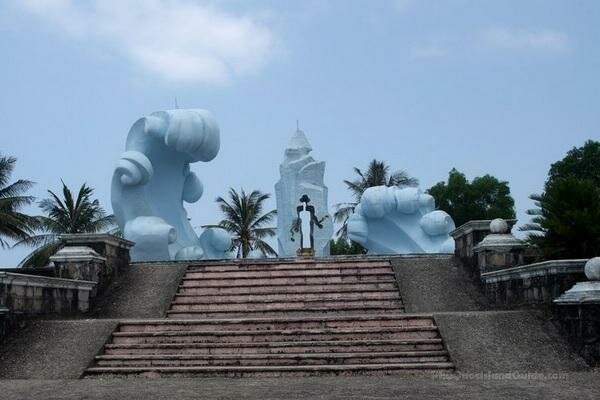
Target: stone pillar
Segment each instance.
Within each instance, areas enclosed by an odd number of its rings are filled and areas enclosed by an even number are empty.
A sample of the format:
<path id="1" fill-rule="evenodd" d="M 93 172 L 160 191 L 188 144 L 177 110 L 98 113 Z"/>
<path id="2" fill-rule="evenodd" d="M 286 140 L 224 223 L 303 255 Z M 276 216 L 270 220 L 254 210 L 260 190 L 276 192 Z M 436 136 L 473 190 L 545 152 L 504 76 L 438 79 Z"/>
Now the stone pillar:
<path id="1" fill-rule="evenodd" d="M 479 278 L 479 272 L 477 269 L 477 256 L 474 252 L 474 248 L 488 235 L 490 234 L 490 226 L 491 220 L 472 220 L 460 226 L 453 231 L 449 233 L 455 240 L 455 255 L 460 258 L 464 265 L 468 267 L 474 277 Z M 510 220 L 504 220 L 508 224 L 509 230 L 517 222 L 514 218 Z"/>
<path id="2" fill-rule="evenodd" d="M 489 225 L 489 229 L 490 233 L 477 245 L 472 249 L 476 258 L 476 264 L 480 274 L 510 268 L 524 264 L 524 255 L 527 244 L 512 235 L 510 225 L 504 220 L 499 218 L 491 221 Z"/>
<path id="3" fill-rule="evenodd" d="M 116 276 L 121 269 L 128 267 L 130 263 L 130 250 L 135 243 L 110 234 L 64 234 L 59 237 L 66 247 L 73 246 L 86 246 L 91 248 L 101 256 L 105 258 L 107 266 Z"/>
<path id="4" fill-rule="evenodd" d="M 575 283 L 573 287 L 554 300 L 556 316 L 563 330 L 580 355 L 593 366 L 600 366 L 600 257 L 589 259 L 585 266 L 585 273 L 589 281 Z"/>
<path id="5" fill-rule="evenodd" d="M 108 284 L 108 279 L 106 258 L 100 255 L 90 247 L 84 246 L 69 246 L 61 249 L 54 255 L 50 257 L 50 261 L 54 264 L 56 277 L 60 278 L 94 282 L 97 284 L 92 293 L 92 297 L 105 288 Z"/>

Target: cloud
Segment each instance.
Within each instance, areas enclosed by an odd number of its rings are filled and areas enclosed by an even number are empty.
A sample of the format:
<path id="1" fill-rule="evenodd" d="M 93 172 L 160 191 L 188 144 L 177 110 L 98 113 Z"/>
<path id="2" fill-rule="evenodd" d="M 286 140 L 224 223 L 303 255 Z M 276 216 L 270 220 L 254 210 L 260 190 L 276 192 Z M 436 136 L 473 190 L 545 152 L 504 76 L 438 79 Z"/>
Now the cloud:
<path id="1" fill-rule="evenodd" d="M 437 34 L 412 42 L 408 48 L 408 57 L 412 60 L 464 59 L 476 56 L 484 56 L 491 48 L 494 52 L 507 50 L 537 52 L 558 53 L 566 51 L 569 47 L 569 37 L 564 33 L 548 30 L 531 31 L 520 29 L 490 28 L 482 31 L 459 35 L 448 34 Z"/>
<path id="2" fill-rule="evenodd" d="M 272 30 L 257 18 L 249 15 L 234 15 L 221 10 L 211 3 L 199 4 L 186 0 L 92 0 L 84 2 L 77 0 L 21 0 L 18 4 L 26 11 L 49 23 L 71 37 L 87 41 L 96 41 L 118 51 L 138 67 L 169 82 L 188 83 L 226 83 L 235 78 L 261 70 L 272 59 L 280 44 Z"/>
<path id="3" fill-rule="evenodd" d="M 482 39 L 487 45 L 498 48 L 513 50 L 526 50 L 550 52 L 561 52 L 567 49 L 569 45 L 569 39 L 567 35 L 561 32 L 549 30 L 530 31 L 522 29 L 490 28 L 481 33 Z"/>

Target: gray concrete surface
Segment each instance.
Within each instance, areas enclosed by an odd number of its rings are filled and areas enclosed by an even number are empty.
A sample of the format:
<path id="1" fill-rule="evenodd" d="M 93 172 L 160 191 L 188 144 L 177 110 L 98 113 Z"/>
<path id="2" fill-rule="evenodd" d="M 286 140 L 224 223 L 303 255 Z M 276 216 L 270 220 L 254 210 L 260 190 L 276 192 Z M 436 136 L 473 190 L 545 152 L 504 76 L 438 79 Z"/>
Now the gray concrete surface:
<path id="1" fill-rule="evenodd" d="M 475 372 L 537 372 L 582 371 L 588 368 L 586 364 L 570 347 L 560 335 L 550 321 L 544 320 L 540 313 L 529 311 L 488 311 L 484 312 L 456 312 L 433 314 L 457 370 L 462 373 Z"/>
<path id="2" fill-rule="evenodd" d="M 116 320 L 61 320 L 29 321 L 25 328 L 11 333 L 0 346 L 0 379 L 59 379 L 78 378 L 102 347 L 117 324 Z M 0 388 L 4 385 L 0 381 Z"/>
<path id="3" fill-rule="evenodd" d="M 170 302 L 176 291 L 180 281 L 185 272 L 187 264 L 178 264 L 174 263 L 169 265 L 159 264 L 134 264 L 123 270 L 119 277 L 113 281 L 103 295 L 96 300 L 91 316 L 95 318 L 162 318 L 166 315 Z"/>
<path id="4" fill-rule="evenodd" d="M 407 312 L 412 313 L 445 312 L 450 311 L 475 311 L 485 309 L 487 304 L 479 289 L 461 268 L 458 259 L 452 256 L 441 256 L 430 255 L 426 257 L 393 257 L 391 260 Z"/>
<path id="5" fill-rule="evenodd" d="M 262 400 L 281 399 L 379 399 L 395 399 L 406 398 L 427 400 L 444 398 L 455 399 L 484 399 L 488 400 L 503 399 L 566 399 L 591 400 L 600 398 L 600 380 L 597 373 L 525 377 L 512 376 L 456 377 L 451 379 L 429 378 L 406 376 L 384 376 L 296 378 L 244 379 L 168 379 L 151 380 L 145 379 L 30 381 L 0 381 L 0 400 L 94 399 L 145 400 L 158 399 L 258 399 Z"/>

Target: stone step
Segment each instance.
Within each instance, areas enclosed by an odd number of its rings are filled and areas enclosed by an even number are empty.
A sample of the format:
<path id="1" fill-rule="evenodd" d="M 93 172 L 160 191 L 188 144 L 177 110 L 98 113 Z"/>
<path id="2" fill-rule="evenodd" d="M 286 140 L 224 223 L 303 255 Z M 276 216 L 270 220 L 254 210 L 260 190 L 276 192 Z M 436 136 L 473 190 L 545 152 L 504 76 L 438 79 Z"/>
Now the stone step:
<path id="1" fill-rule="evenodd" d="M 363 315 L 341 316 L 313 317 L 259 318 L 212 319 L 203 319 L 181 320 L 171 319 L 149 320 L 128 320 L 120 322 L 117 331 L 122 332 L 155 332 L 159 331 L 224 330 L 265 331 L 291 329 L 355 328 L 395 327 L 412 326 L 431 326 L 435 325 L 433 317 L 429 315 L 409 314 L 387 314 L 385 315 Z"/>
<path id="2" fill-rule="evenodd" d="M 212 354 L 216 355 L 223 354 L 282 354 L 293 353 L 308 354 L 312 353 L 385 352 L 422 351 L 441 351 L 445 349 L 441 338 L 427 339 L 385 340 L 347 340 L 325 341 L 265 342 L 229 343 L 177 343 L 155 344 L 106 344 L 104 348 L 104 355 L 161 355 L 174 354 L 178 355 L 193 354 Z"/>
<path id="3" fill-rule="evenodd" d="M 386 352 L 350 353 L 322 353 L 256 354 L 198 355 L 104 355 L 95 357 L 96 366 L 101 367 L 115 366 L 120 367 L 137 367 L 160 366 L 178 367 L 193 366 L 219 366 L 238 365 L 242 366 L 285 365 L 328 365 L 361 364 L 447 362 L 449 357 L 447 351 L 431 351 Z"/>
<path id="4" fill-rule="evenodd" d="M 270 281 L 268 285 L 258 284 L 240 285 L 234 286 L 228 285 L 212 286 L 208 286 L 198 281 L 190 281 L 186 282 L 179 287 L 178 293 L 183 294 L 221 295 L 228 294 L 249 294 L 280 293 L 292 294 L 296 293 L 347 292 L 355 293 L 365 291 L 394 290 L 398 290 L 396 281 L 392 279 L 386 280 L 377 280 L 371 281 L 367 280 L 359 282 L 350 282 L 331 284 L 296 284 L 292 286 L 285 284 L 274 284 Z"/>
<path id="5" fill-rule="evenodd" d="M 113 332 L 112 337 L 112 343 L 117 344 L 173 343 L 216 343 L 220 342 L 235 343 L 280 341 L 322 341 L 360 339 L 366 340 L 371 339 L 394 339 L 398 340 L 415 339 L 428 339 L 439 338 L 439 333 L 437 327 L 433 326 L 428 327 L 424 326 L 412 327 L 364 328 L 313 329 L 293 329 L 266 331 L 257 331 L 253 330 L 247 331 L 199 331 L 126 332 Z"/>
<path id="6" fill-rule="evenodd" d="M 279 270 L 303 270 L 310 269 L 315 270 L 334 267 L 339 268 L 356 268 L 391 267 L 390 261 L 336 261 L 334 262 L 298 262 L 276 263 L 271 262 L 265 263 L 248 263 L 246 262 L 234 264 L 220 264 L 190 265 L 187 270 L 192 271 L 221 272 L 238 271 L 260 271 L 264 270 L 268 271 Z"/>
<path id="7" fill-rule="evenodd" d="M 274 308 L 267 310 L 263 310 L 249 311 L 245 310 L 241 311 L 192 311 L 194 310 L 187 311 L 169 310 L 167 313 L 167 318 L 182 319 L 228 318 L 244 318 L 255 317 L 259 318 L 268 317 L 285 317 L 316 316 L 327 316 L 336 315 L 341 316 L 346 315 L 348 316 L 367 313 L 378 314 L 396 313 L 405 311 L 404 306 L 372 306 L 368 307 L 362 306 L 340 305 L 335 308 L 329 307 L 303 307 L 278 309 Z"/>
<path id="8" fill-rule="evenodd" d="M 261 366 L 216 366 L 194 367 L 95 367 L 89 368 L 85 371 L 85 375 L 104 374 L 112 374 L 116 375 L 129 374 L 136 374 L 141 375 L 145 374 L 172 375 L 191 375 L 195 377 L 238 377 L 251 376 L 255 377 L 296 376 L 308 376 L 334 374 L 332 375 L 373 373 L 378 374 L 396 372 L 414 373 L 433 372 L 443 370 L 452 371 L 454 367 L 451 362 L 439 362 L 437 363 L 391 363 L 347 365 L 327 365 Z"/>
<path id="9" fill-rule="evenodd" d="M 384 267 L 372 267 L 368 268 L 354 267 L 331 267 L 316 269 L 292 269 L 254 270 L 230 271 L 223 272 L 217 271 L 200 271 L 188 270 L 185 275 L 185 279 L 231 279 L 240 278 L 244 279 L 259 278 L 263 278 L 268 279 L 282 277 L 300 277 L 317 276 L 321 277 L 328 276 L 366 275 L 379 274 L 392 274 L 394 270 L 389 266 Z"/>
<path id="10" fill-rule="evenodd" d="M 229 303 L 254 302 L 259 301 L 271 302 L 300 301 L 315 301 L 319 300 L 323 301 L 332 300 L 385 300 L 400 299 L 399 290 L 393 289 L 391 290 L 361 291 L 357 292 L 312 292 L 290 293 L 283 292 L 275 293 L 251 294 L 228 294 L 208 295 L 200 294 L 201 291 L 191 294 L 177 294 L 174 298 L 175 303 L 208 303 L 212 304 Z"/>
<path id="11" fill-rule="evenodd" d="M 177 299 L 171 303 L 170 311 L 187 311 L 210 312 L 218 311 L 233 312 L 278 311 L 319 308 L 329 308 L 333 310 L 342 309 L 345 307 L 351 307 L 355 308 L 359 307 L 368 308 L 379 307 L 398 308 L 402 307 L 402 303 L 397 296 L 395 299 L 359 299 L 355 300 L 341 299 L 323 299 L 311 300 L 289 301 L 265 300 L 250 302 L 224 303 L 196 302 L 193 298 L 188 301 L 182 302 L 181 299 Z"/>
<path id="12" fill-rule="evenodd" d="M 321 285 L 347 283 L 359 283 L 365 281 L 371 282 L 376 281 L 393 281 L 394 277 L 394 272 L 384 273 L 370 273 L 347 275 L 321 275 L 305 276 L 285 277 L 263 278 L 242 277 L 234 278 L 205 279 L 201 278 L 189 278 L 183 277 L 182 282 L 183 286 L 195 285 L 223 287 L 221 286 L 275 285 L 320 284 Z"/>

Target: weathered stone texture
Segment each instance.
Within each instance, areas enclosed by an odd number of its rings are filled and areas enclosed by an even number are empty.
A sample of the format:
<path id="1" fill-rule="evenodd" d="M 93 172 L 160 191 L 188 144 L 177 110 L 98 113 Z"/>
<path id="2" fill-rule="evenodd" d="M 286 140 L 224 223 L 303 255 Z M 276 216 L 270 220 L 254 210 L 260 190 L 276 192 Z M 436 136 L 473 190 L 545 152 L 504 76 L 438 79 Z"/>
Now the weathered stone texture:
<path id="1" fill-rule="evenodd" d="M 105 259 L 104 266 L 99 265 L 95 262 L 82 263 L 70 266 L 64 271 L 59 272 L 62 277 L 73 279 L 84 279 L 91 280 L 98 283 L 97 291 L 100 293 L 108 286 L 113 278 L 119 275 L 120 271 L 127 267 L 130 263 L 130 258 L 129 251 L 134 244 L 124 239 L 108 234 L 66 234 L 61 236 L 61 240 L 65 243 L 65 247 L 83 246 L 91 248 L 100 256 Z M 75 271 L 79 268 L 82 271 Z"/>
<path id="2" fill-rule="evenodd" d="M 13 312 L 24 313 L 28 315 L 50 313 L 68 313 L 85 312 L 89 311 L 90 294 L 95 286 L 93 282 L 62 279 L 0 272 L 0 303 Z"/>
<path id="3" fill-rule="evenodd" d="M 491 304 L 504 307 L 513 307 L 537 305 L 551 306 L 553 300 L 569 289 L 576 283 L 586 279 L 583 271 L 585 260 L 555 260 L 521 266 L 482 274 L 481 279 L 486 297 Z"/>

